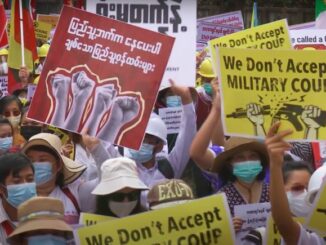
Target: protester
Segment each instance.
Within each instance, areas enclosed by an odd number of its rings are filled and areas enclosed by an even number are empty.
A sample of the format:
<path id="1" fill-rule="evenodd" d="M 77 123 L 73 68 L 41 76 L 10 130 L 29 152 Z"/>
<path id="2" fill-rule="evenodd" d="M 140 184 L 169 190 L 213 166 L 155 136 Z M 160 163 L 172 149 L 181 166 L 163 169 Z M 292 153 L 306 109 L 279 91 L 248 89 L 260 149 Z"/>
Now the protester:
<path id="1" fill-rule="evenodd" d="M 282 171 L 284 152 L 290 150 L 291 146 L 284 138 L 292 133 L 290 129 L 279 132 L 278 131 L 280 124 L 279 122 L 272 126 L 267 135 L 265 143 L 268 151 L 270 162 L 270 194 L 272 210 L 272 215 L 275 223 L 285 243 L 288 244 L 304 245 L 309 244 L 325 244 L 325 241 L 315 233 L 306 231 L 302 226 L 293 219 L 287 198 L 286 192 L 283 186 L 284 186 Z M 321 185 L 322 181 L 326 174 L 326 167 L 324 166 L 320 168 L 313 174 L 309 183 L 307 199 L 312 203 Z M 310 183 L 316 183 L 320 183 L 310 189 Z M 318 176 L 317 180 L 314 178 Z M 307 205 L 306 208 L 310 208 Z"/>
<path id="2" fill-rule="evenodd" d="M 12 126 L 14 131 L 13 138 L 13 145 L 16 146 L 21 146 L 26 142 L 22 135 L 20 134 L 19 127 L 21 121 L 22 111 L 22 104 L 19 99 L 15 96 L 11 95 L 9 95 L 0 99 L 0 115 L 1 115 L 8 119 Z"/>
<path id="3" fill-rule="evenodd" d="M 11 235 L 7 239 L 10 245 L 33 244 L 41 244 L 45 245 L 49 244 L 54 245 L 61 245 L 68 244 L 68 240 L 72 245 L 73 239 L 73 234 L 72 229 L 64 220 L 64 207 L 61 201 L 57 199 L 48 197 L 34 197 L 20 205 L 18 209 L 18 218 L 19 222 L 18 225 Z"/>
<path id="4" fill-rule="evenodd" d="M 4 49 L 0 49 L 0 76 L 3 76 L 8 74 L 8 66 L 7 62 L 8 56 L 9 53 L 7 49 L 3 48 Z"/>
<path id="5" fill-rule="evenodd" d="M 309 209 L 307 209 L 305 204 L 305 200 L 307 193 L 308 185 L 311 175 L 313 171 L 306 162 L 300 161 L 286 161 L 283 166 L 283 179 L 288 200 L 290 208 L 292 214 L 298 217 L 307 217 Z"/>
<path id="6" fill-rule="evenodd" d="M 194 196 L 192 190 L 184 181 L 177 179 L 172 179 L 168 180 L 164 180 L 156 184 L 152 187 L 148 193 L 148 201 L 150 210 L 155 210 L 163 208 L 170 207 L 188 202 L 194 199 Z"/>
<path id="7" fill-rule="evenodd" d="M 0 118 L 0 155 L 1 155 L 6 152 L 12 147 L 13 143 L 13 130 L 12 126 L 8 120 L 9 119 L 4 118 Z"/>
<path id="8" fill-rule="evenodd" d="M 96 196 L 96 214 L 111 216 L 120 218 L 139 213 L 143 211 L 141 207 L 140 199 L 142 190 L 147 190 L 148 188 L 139 178 L 136 163 L 128 158 L 121 157 L 110 159 L 104 162 L 101 168 L 101 181 L 91 193 Z"/>
<path id="9" fill-rule="evenodd" d="M 98 182 L 98 178 L 84 183 L 77 180 L 86 168 L 85 166 L 74 161 L 60 154 L 62 145 L 60 139 L 55 135 L 47 133 L 40 133 L 30 138 L 22 150 L 32 161 L 35 169 L 35 181 L 37 185 L 37 192 L 39 196 L 48 196 L 56 198 L 63 202 L 65 209 L 65 220 L 70 224 L 74 224 L 78 222 L 80 210 L 84 210 L 80 200 L 86 197 L 86 200 Z M 98 144 L 98 140 L 88 136 L 88 144 Z M 90 209 L 94 209 L 95 202 L 88 201 L 84 204 Z M 102 162 L 98 164 L 99 173 Z"/>
<path id="10" fill-rule="evenodd" d="M 50 46 L 50 45 L 46 43 L 47 44 L 44 44 L 40 47 L 39 47 L 37 51 L 38 51 L 39 63 L 35 71 L 35 74 L 41 74 L 42 70 L 44 66 L 45 60 L 47 56 Z"/>
<path id="11" fill-rule="evenodd" d="M 31 161 L 24 155 L 20 153 L 10 153 L 0 156 L 0 195 L 1 199 L 0 204 L 0 244 L 6 245 L 6 239 L 12 232 L 15 226 L 17 219 L 17 209 L 20 204 L 36 195 L 36 185 L 34 181 L 34 169 Z"/>

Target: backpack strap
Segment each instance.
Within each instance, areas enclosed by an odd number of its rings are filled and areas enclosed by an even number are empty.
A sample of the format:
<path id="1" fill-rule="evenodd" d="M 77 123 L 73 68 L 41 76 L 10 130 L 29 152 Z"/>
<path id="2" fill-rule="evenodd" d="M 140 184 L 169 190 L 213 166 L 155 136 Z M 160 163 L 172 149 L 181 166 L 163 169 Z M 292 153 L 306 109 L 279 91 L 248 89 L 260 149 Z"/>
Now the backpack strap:
<path id="1" fill-rule="evenodd" d="M 13 226 L 9 220 L 6 220 L 2 222 L 1 225 L 8 237 L 14 230 L 14 227 Z"/>
<path id="2" fill-rule="evenodd" d="M 169 179 L 173 179 L 174 177 L 174 171 L 169 161 L 165 158 L 158 160 L 158 170 L 162 173 L 165 178 Z"/>
<path id="3" fill-rule="evenodd" d="M 64 187 L 60 189 L 62 190 L 62 192 L 68 197 L 73 204 L 79 215 L 81 212 L 78 202 L 77 201 L 77 200 L 71 191 L 68 187 Z"/>

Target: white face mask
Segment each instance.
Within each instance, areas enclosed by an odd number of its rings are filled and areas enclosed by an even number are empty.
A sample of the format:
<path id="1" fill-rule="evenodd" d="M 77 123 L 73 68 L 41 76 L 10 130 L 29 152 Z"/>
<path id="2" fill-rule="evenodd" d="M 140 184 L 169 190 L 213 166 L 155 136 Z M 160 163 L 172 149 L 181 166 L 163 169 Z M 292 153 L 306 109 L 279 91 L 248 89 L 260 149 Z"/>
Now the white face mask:
<path id="1" fill-rule="evenodd" d="M 286 194 L 287 194 L 288 201 L 289 203 L 290 209 L 292 213 L 293 214 L 298 217 L 307 217 L 310 212 L 310 209 L 308 205 L 306 204 L 305 199 L 307 192 L 305 189 L 304 191 L 300 193 L 288 191 Z"/>
<path id="2" fill-rule="evenodd" d="M 134 200 L 136 201 L 125 202 L 121 202 L 109 201 L 108 204 L 109 208 L 112 212 L 113 213 L 119 218 L 128 216 L 133 210 L 136 206 L 138 202 L 138 200 Z"/>
<path id="3" fill-rule="evenodd" d="M 21 117 L 21 115 L 17 115 L 19 116 L 15 116 L 7 117 L 8 121 L 10 122 L 13 127 L 18 127 L 20 123 Z"/>

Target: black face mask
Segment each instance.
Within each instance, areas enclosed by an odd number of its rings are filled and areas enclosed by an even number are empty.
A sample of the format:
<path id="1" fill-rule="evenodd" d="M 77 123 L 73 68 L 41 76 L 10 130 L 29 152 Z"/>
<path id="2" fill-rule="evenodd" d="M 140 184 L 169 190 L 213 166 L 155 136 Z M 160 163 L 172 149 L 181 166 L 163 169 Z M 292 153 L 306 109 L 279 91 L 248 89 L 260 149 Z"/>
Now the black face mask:
<path id="1" fill-rule="evenodd" d="M 42 127 L 38 126 L 21 126 L 20 131 L 21 135 L 27 140 L 28 140 L 33 136 L 37 134 L 42 132 Z"/>

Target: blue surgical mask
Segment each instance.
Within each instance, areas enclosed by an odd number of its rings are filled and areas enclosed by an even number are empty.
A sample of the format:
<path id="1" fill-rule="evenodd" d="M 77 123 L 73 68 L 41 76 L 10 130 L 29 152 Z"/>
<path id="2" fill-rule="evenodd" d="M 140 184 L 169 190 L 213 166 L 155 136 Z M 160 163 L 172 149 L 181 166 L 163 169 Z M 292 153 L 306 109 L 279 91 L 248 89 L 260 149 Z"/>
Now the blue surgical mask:
<path id="1" fill-rule="evenodd" d="M 60 236 L 57 236 L 49 234 L 50 235 L 38 235 L 27 237 L 28 245 L 66 245 L 67 243 L 66 239 Z"/>
<path id="2" fill-rule="evenodd" d="M 12 146 L 13 142 L 13 137 L 7 137 L 3 138 L 0 138 L 0 149 L 4 151 L 6 151 Z"/>
<path id="3" fill-rule="evenodd" d="M 40 185 L 47 182 L 52 179 L 53 176 L 52 171 L 52 164 L 49 162 L 34 162 L 33 164 L 35 172 L 34 174 L 35 178 L 35 183 L 38 185 Z"/>
<path id="4" fill-rule="evenodd" d="M 130 155 L 130 159 L 131 158 L 137 162 L 142 163 L 144 163 L 152 159 L 153 155 L 154 146 L 150 144 L 143 143 L 138 151 L 132 149 L 128 149 Z"/>
<path id="5" fill-rule="evenodd" d="M 33 181 L 32 183 L 27 183 L 12 185 L 8 185 L 7 188 L 6 186 L 8 195 L 7 200 L 13 207 L 17 208 L 19 205 L 33 197 L 36 196 L 36 185 Z"/>
<path id="6" fill-rule="evenodd" d="M 205 83 L 202 85 L 206 94 L 211 95 L 212 95 L 212 87 L 210 83 Z"/>
<path id="7" fill-rule="evenodd" d="M 166 99 L 166 103 L 167 107 L 180 107 L 182 104 L 181 97 L 179 96 L 167 96 Z"/>
<path id="8" fill-rule="evenodd" d="M 256 178 L 259 173 L 261 173 L 261 172 L 263 168 L 262 168 L 260 160 L 256 160 L 254 161 L 248 161 L 238 162 L 233 165 L 233 174 L 240 180 L 246 183 L 252 183 Z"/>

